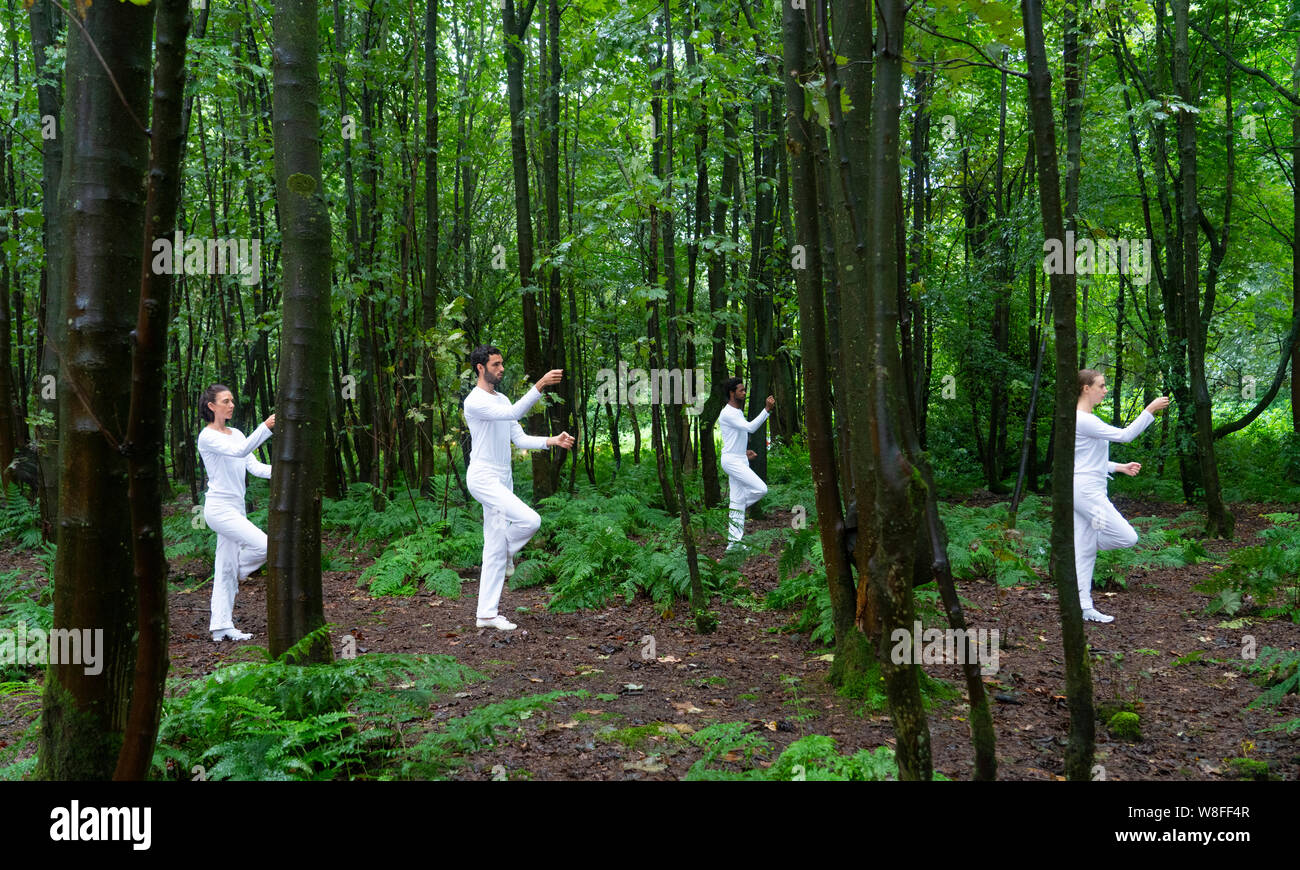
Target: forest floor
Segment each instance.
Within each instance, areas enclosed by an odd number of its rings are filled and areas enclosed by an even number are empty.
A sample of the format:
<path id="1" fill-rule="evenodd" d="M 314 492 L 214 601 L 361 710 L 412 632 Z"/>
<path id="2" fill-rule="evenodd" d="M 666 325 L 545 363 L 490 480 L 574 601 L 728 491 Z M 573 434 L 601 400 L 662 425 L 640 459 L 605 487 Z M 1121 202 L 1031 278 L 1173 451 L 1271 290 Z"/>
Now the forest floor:
<path id="1" fill-rule="evenodd" d="M 680 779 L 703 752 L 683 736 L 714 722 L 748 722 L 773 745 L 755 761 L 768 764 L 787 744 L 810 734 L 831 735 L 842 754 L 895 742 L 887 712 L 838 695 L 826 682 L 829 650 L 785 629 L 793 615 L 714 600 L 720 620 L 716 634 L 696 635 L 686 605 L 664 616 L 643 596 L 596 611 L 550 613 L 546 589 L 505 590 L 501 612 L 520 626 L 509 633 L 475 628 L 476 572 L 455 600 L 423 592 L 409 597 L 372 598 L 355 584 L 370 556 L 349 551 L 344 540 L 326 536 L 355 567 L 324 574 L 325 618 L 335 626 L 335 647 L 346 632 L 356 637 L 357 652 L 447 654 L 489 678 L 430 705 L 430 722 L 443 721 L 488 703 L 556 690 L 587 690 L 587 698 L 564 697 L 522 722 L 513 736 L 464 759 L 451 775 L 460 779 Z M 1109 625 L 1087 623 L 1096 701 L 1128 701 L 1140 715 L 1141 741 L 1117 742 L 1098 721 L 1096 763 L 1108 780 L 1217 780 L 1238 778 L 1232 759 L 1266 760 L 1274 777 L 1300 779 L 1300 738 L 1262 729 L 1300 714 L 1300 697 L 1289 695 L 1278 709 L 1246 709 L 1261 691 L 1234 666 L 1250 634 L 1258 647 L 1296 648 L 1300 627 L 1280 620 L 1237 622 L 1202 615 L 1208 599 L 1191 588 L 1215 567 L 1209 561 L 1195 566 L 1132 571 L 1125 591 L 1097 591 L 1097 606 L 1117 618 Z M 968 626 L 1000 630 L 999 670 L 984 680 L 993 704 L 1000 780 L 1061 780 L 1068 724 L 1057 601 L 1049 583 L 1003 588 L 992 581 L 959 584 Z M 173 585 L 171 596 L 171 677 L 197 678 L 241 657 L 239 643 L 213 644 L 207 632 L 210 586 L 192 587 L 211 567 L 191 562 L 171 566 L 188 584 Z M 969 779 L 972 757 L 963 690 L 932 700 L 928 718 L 935 769 L 953 779 Z M 261 571 L 240 587 L 235 623 L 265 644 L 265 577 Z M 1256 542 L 1262 514 L 1295 506 L 1237 504 L 1237 540 L 1205 542 L 1211 556 Z M 743 581 L 759 598 L 776 586 L 779 545 L 745 563 Z M 30 719 L 13 698 L 0 697 L 0 748 L 15 739 Z M 1178 517 L 1185 506 L 1115 498 L 1122 515 Z M 927 674 L 960 689 L 965 686 L 958 666 L 926 665 Z M 35 567 L 31 555 L 0 551 L 0 571 Z M 790 515 L 774 511 L 750 529 L 786 524 Z M 713 557 L 721 554 L 716 538 L 701 545 Z"/>

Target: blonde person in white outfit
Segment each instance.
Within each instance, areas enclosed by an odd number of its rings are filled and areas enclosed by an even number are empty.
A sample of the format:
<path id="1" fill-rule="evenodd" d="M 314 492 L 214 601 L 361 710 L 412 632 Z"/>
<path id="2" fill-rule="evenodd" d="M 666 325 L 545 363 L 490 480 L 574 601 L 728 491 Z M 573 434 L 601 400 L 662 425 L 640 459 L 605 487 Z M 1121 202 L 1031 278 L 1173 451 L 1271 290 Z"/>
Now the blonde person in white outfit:
<path id="1" fill-rule="evenodd" d="M 226 426 L 235 409 L 232 391 L 215 383 L 204 392 L 200 405 L 201 414 L 208 424 L 199 435 L 198 446 L 209 480 L 203 513 L 207 526 L 217 533 L 210 627 L 213 641 L 251 639 L 251 634 L 237 630 L 233 623 L 233 605 L 239 583 L 264 564 L 267 557 L 267 535 L 247 519 L 245 503 L 246 472 L 265 479 L 271 478 L 271 466 L 257 460 L 252 452 L 270 437 L 276 418 L 272 414 L 247 438 L 239 430 Z"/>
<path id="2" fill-rule="evenodd" d="M 1120 463 L 1110 462 L 1108 453 L 1110 442 L 1128 443 L 1140 436 L 1154 420 L 1154 415 L 1170 405 L 1169 397 L 1160 397 L 1151 402 L 1132 424 L 1123 429 L 1108 425 L 1096 417 L 1092 410 L 1104 400 L 1108 389 L 1103 375 L 1096 370 L 1084 369 L 1078 375 L 1079 394 L 1076 417 L 1074 492 L 1074 533 L 1076 576 L 1081 609 L 1085 620 L 1103 623 L 1110 623 L 1115 618 L 1095 610 L 1092 599 L 1092 578 L 1098 551 L 1133 547 L 1139 535 L 1110 502 L 1107 495 L 1107 480 L 1113 471 L 1136 477 L 1142 467 L 1138 462 Z"/>
<path id="3" fill-rule="evenodd" d="M 540 528 L 540 516 L 513 493 L 510 449 L 511 442 L 523 449 L 543 449 L 553 446 L 570 449 L 575 439 L 566 432 L 549 437 L 527 435 L 518 422 L 540 398 L 540 391 L 561 381 L 562 370 L 553 370 L 544 375 L 514 405 L 496 389 L 504 377 L 504 364 L 500 349 L 484 344 L 471 352 L 470 363 L 479 380 L 464 402 L 464 414 L 471 434 L 472 446 L 466 481 L 470 494 L 482 505 L 484 514 L 484 539 L 477 611 L 477 626 L 509 631 L 518 627 L 497 612 L 506 576 L 514 574 L 513 558 Z"/>
<path id="4" fill-rule="evenodd" d="M 720 463 L 729 478 L 730 502 L 730 519 L 727 551 L 737 545 L 743 536 L 746 509 L 766 495 L 768 488 L 762 479 L 750 468 L 749 460 L 757 455 L 747 448 L 748 435 L 754 433 L 764 424 L 775 404 L 773 396 L 767 397 L 764 409 L 751 421 L 746 419 L 742 410 L 746 392 L 745 384 L 739 377 L 733 377 L 724 382 L 723 389 L 727 399 L 718 419 L 724 445 Z"/>

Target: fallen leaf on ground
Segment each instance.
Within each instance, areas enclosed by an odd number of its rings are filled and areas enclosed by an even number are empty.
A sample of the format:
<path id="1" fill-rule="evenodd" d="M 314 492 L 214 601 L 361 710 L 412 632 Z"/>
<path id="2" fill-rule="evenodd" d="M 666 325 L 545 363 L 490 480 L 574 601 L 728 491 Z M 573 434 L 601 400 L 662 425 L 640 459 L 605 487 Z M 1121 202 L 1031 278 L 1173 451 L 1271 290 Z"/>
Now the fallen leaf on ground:
<path id="1" fill-rule="evenodd" d="M 631 762 L 626 762 L 622 765 L 624 771 L 634 770 L 651 773 L 661 772 L 667 769 L 667 765 L 657 760 L 657 755 L 651 755 L 642 760 Z"/>
<path id="2" fill-rule="evenodd" d="M 686 714 L 699 713 L 705 712 L 702 709 L 695 707 L 692 702 L 673 702 L 672 705 L 676 711 Z"/>

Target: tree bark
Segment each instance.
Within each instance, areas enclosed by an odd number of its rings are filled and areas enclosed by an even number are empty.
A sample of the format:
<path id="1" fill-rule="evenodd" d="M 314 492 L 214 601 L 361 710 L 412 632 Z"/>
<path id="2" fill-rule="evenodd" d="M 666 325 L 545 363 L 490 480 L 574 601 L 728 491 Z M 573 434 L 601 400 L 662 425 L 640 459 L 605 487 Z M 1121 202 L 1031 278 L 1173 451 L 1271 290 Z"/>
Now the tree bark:
<path id="1" fill-rule="evenodd" d="M 318 31 L 317 0 L 277 0 L 274 12 L 273 122 L 277 203 L 283 242 L 283 326 L 279 371 L 278 415 L 269 514 L 268 628 L 271 654 L 279 656 L 324 624 L 321 579 L 321 506 L 324 464 L 324 421 L 328 411 L 325 393 L 329 386 L 331 237 L 329 216 L 323 197 L 319 130 Z M 307 651 L 305 661 L 329 661 L 333 655 L 324 637 Z"/>
<path id="2" fill-rule="evenodd" d="M 145 175 L 149 140 L 144 123 L 148 117 L 150 46 L 155 6 L 110 3 L 93 5 L 68 35 L 65 130 L 70 132 L 64 151 L 59 207 L 68 247 L 62 260 L 66 335 L 54 349 L 61 364 L 58 385 L 60 451 L 58 545 L 54 571 L 54 628 L 103 632 L 99 647 L 101 672 L 91 676 L 86 665 L 64 661 L 49 666 L 46 675 L 37 778 L 64 780 L 107 780 L 114 772 L 126 729 L 136 657 L 137 597 L 133 573 L 130 512 L 121 506 L 128 489 L 128 461 L 121 448 L 130 407 L 131 342 L 142 267 Z"/>
<path id="3" fill-rule="evenodd" d="M 139 640 L 131 702 L 125 735 L 114 776 L 118 780 L 144 780 L 150 769 L 160 719 L 168 660 L 167 560 L 164 551 L 162 516 L 165 378 L 172 275 L 155 274 L 151 264 L 153 239 L 169 239 L 174 235 L 179 199 L 184 131 L 180 124 L 185 82 L 185 51 L 191 19 L 188 0 L 158 0 L 155 72 L 148 192 L 146 202 L 139 306 L 136 325 L 130 414 L 125 448 L 128 456 L 130 513 L 134 546 L 134 572 L 137 589 Z"/>
<path id="4" fill-rule="evenodd" d="M 1050 570 L 1055 579 L 1062 622 L 1062 638 L 1066 661 L 1066 692 L 1070 715 L 1070 732 L 1065 761 L 1066 776 L 1072 780 L 1090 780 L 1095 738 L 1095 726 L 1090 668 L 1075 575 L 1073 489 L 1077 359 L 1075 276 L 1056 269 L 1050 278 L 1056 347 L 1056 400 L 1053 461 L 1053 501 Z M 1041 0 L 1020 0 L 1029 70 L 1028 99 L 1035 146 L 1042 222 L 1046 239 L 1064 242 L 1065 232 L 1062 215 L 1050 75 L 1044 46 Z"/>

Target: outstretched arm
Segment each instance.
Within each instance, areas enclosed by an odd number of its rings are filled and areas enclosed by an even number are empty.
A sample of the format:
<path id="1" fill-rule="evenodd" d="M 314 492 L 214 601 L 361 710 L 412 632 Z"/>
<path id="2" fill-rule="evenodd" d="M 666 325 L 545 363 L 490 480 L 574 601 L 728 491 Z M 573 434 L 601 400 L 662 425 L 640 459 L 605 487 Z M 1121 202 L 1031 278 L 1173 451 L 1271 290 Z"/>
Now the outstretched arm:
<path id="1" fill-rule="evenodd" d="M 467 420 L 472 419 L 488 421 L 516 421 L 524 416 L 542 396 L 536 387 L 531 387 L 514 405 L 504 405 L 493 400 L 481 391 L 472 391 L 464 404 L 464 412 Z"/>
<path id="2" fill-rule="evenodd" d="M 239 458 L 247 456 L 271 436 L 271 430 L 263 422 L 250 436 L 242 437 L 222 436 L 214 431 L 206 428 L 200 433 L 198 441 L 200 450 L 205 450 L 215 454 Z"/>
<path id="3" fill-rule="evenodd" d="M 1133 423 L 1122 429 L 1106 424 L 1093 414 L 1089 413 L 1081 413 L 1077 419 L 1077 431 L 1088 437 L 1115 442 L 1131 442 L 1144 432 L 1154 420 L 1154 416 L 1148 411 L 1144 410 Z"/>

